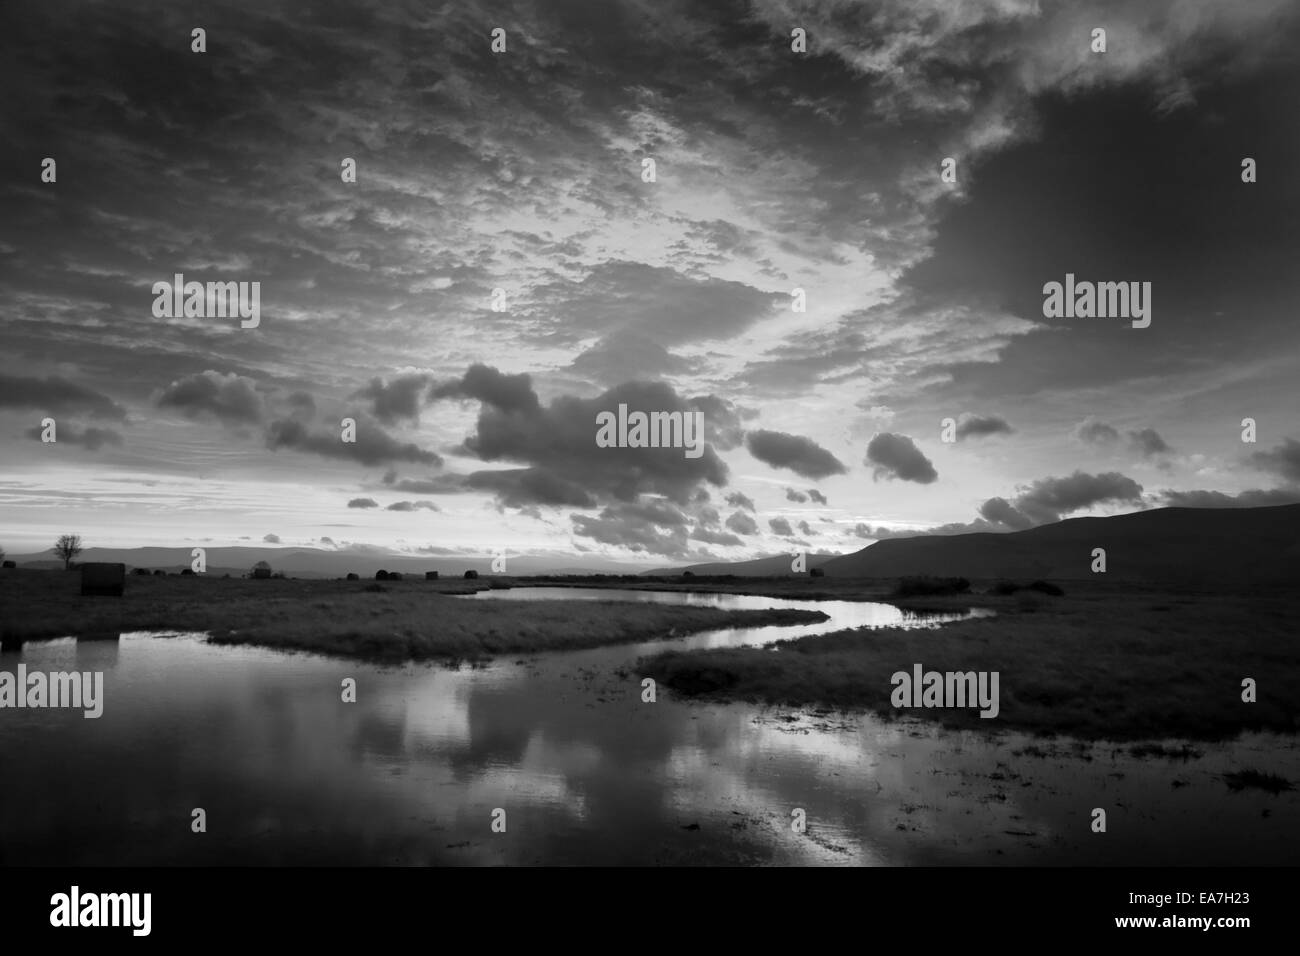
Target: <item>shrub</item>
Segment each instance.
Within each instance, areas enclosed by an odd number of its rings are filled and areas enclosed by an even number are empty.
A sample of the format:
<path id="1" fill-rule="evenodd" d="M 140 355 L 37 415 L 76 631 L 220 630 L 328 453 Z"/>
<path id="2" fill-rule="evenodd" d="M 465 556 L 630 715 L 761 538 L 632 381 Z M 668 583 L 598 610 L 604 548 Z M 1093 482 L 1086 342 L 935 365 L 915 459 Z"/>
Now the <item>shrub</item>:
<path id="1" fill-rule="evenodd" d="M 388 580 L 390 576 L 389 571 L 381 569 L 376 572 L 375 576 L 375 580 L 378 581 Z"/>
<path id="2" fill-rule="evenodd" d="M 814 568 L 810 570 L 810 577 L 824 577 L 826 572 L 821 568 Z"/>
<path id="3" fill-rule="evenodd" d="M 464 579 L 476 579 L 480 576 L 476 570 L 471 569 L 464 572 Z"/>
<path id="4" fill-rule="evenodd" d="M 359 580 L 359 574 L 349 572 L 346 576 L 346 580 L 350 581 L 354 581 Z"/>
<path id="5" fill-rule="evenodd" d="M 900 579 L 894 594 L 900 597 L 945 595 L 969 593 L 970 581 L 964 577 L 946 578 L 927 576 L 908 576 Z"/>
<path id="6" fill-rule="evenodd" d="M 1041 580 L 1037 580 L 1027 585 L 1028 589 L 1052 596 L 1063 596 L 1065 592 L 1058 586 L 1049 582 Z"/>

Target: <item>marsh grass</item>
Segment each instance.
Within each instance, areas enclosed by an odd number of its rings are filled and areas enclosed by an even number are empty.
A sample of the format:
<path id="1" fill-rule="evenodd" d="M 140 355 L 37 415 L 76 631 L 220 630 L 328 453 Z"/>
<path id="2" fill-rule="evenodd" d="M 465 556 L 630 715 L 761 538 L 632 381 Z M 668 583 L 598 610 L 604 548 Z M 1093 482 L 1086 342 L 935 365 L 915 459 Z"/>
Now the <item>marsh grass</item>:
<path id="1" fill-rule="evenodd" d="M 385 661 L 430 659 L 477 660 L 503 653 L 571 649 L 654 640 L 718 628 L 813 623 L 827 619 L 822 612 L 811 610 L 739 610 L 615 601 L 510 601 L 468 600 L 452 595 L 470 593 L 464 582 L 386 581 L 376 593 L 374 583 L 328 580 L 295 581 L 165 577 L 131 578 L 123 598 L 81 598 L 76 575 L 42 571 L 9 572 L 0 578 L 0 635 L 6 643 L 83 634 L 140 631 L 208 632 L 214 644 L 250 644 Z"/>
<path id="2" fill-rule="evenodd" d="M 892 628 L 847 630 L 777 644 L 776 650 L 743 648 L 666 653 L 640 661 L 641 672 L 684 696 L 869 710 L 889 719 L 907 715 L 967 729 L 1015 729 L 1036 734 L 1119 740 L 1178 738 L 1224 739 L 1252 729 L 1294 733 L 1300 726 L 1300 682 L 1295 625 L 1298 602 L 1294 595 L 1159 594 L 1130 589 L 1063 597 L 1034 594 L 1022 606 L 1020 593 L 1002 601 L 997 617 L 967 620 L 921 631 Z M 975 709 L 894 709 L 890 702 L 892 673 L 909 670 L 918 662 L 928 671 L 999 671 L 1001 708 L 997 719 L 980 719 Z M 1242 680 L 1250 676 L 1266 689 L 1255 703 L 1242 702 Z M 926 609 L 937 609 L 933 599 L 926 599 Z"/>

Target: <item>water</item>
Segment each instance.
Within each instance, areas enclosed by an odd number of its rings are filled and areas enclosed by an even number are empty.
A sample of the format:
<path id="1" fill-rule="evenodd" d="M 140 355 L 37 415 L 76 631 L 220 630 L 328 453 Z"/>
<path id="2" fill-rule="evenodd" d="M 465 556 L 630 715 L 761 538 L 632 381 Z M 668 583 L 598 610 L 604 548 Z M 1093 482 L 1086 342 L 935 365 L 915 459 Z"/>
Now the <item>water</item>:
<path id="1" fill-rule="evenodd" d="M 463 600 L 604 599 L 705 603 L 728 607 L 818 606 L 833 618 L 819 625 L 717 631 L 672 641 L 507 659 L 482 668 L 387 667 L 256 648 L 208 646 L 199 635 L 126 634 L 117 642 L 52 641 L 0 654 L 0 670 L 103 670 L 106 700 L 103 718 L 86 721 L 77 710 L 0 710 L 0 863 L 18 864 L 938 864 L 942 863 L 1201 864 L 1288 862 L 1300 830 L 1297 795 L 1228 792 L 1219 775 L 1244 766 L 1300 777 L 1300 755 L 1292 739 L 1263 735 L 1203 748 L 1204 756 L 1188 761 L 1136 759 L 1107 745 L 1041 744 L 1026 754 L 1022 736 L 943 732 L 923 723 L 743 704 L 705 705 L 677 702 L 662 688 L 656 704 L 642 704 L 634 662 L 641 654 L 671 648 L 751 644 L 859 624 L 936 625 L 885 605 L 639 591 L 531 589 L 483 592 Z M 1098 836 L 1087 829 L 1092 806 L 1108 807 L 1111 832 Z M 358 703 L 342 704 L 339 685 L 348 676 L 357 680 Z M 206 810 L 207 833 L 191 832 L 192 809 Z M 796 807 L 807 813 L 807 833 L 790 828 Z M 506 833 L 490 830 L 496 808 L 506 810 Z"/>

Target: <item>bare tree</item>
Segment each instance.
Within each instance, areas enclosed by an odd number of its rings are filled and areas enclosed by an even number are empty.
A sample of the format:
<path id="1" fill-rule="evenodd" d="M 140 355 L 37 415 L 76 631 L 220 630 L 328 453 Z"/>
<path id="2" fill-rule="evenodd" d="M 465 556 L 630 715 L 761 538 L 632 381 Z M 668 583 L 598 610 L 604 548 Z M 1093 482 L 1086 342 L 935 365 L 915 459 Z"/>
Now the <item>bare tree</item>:
<path id="1" fill-rule="evenodd" d="M 52 550 L 65 561 L 65 570 L 70 569 L 72 561 L 83 551 L 80 535 L 61 535 Z"/>

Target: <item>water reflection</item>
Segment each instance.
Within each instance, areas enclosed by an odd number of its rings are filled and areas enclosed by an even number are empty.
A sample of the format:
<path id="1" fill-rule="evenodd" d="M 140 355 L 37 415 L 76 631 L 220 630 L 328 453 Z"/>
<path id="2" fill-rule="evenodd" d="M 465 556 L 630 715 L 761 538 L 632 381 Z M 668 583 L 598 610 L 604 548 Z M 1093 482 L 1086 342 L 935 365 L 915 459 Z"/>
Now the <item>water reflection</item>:
<path id="1" fill-rule="evenodd" d="M 1026 752 L 1024 738 L 935 731 L 924 725 L 779 708 L 683 704 L 662 693 L 657 704 L 642 704 L 637 676 L 614 673 L 662 644 L 600 648 L 457 670 L 425 665 L 387 667 L 244 647 L 210 647 L 199 636 L 123 635 L 119 642 L 37 642 L 0 656 L 0 669 L 104 669 L 106 703 L 99 721 L 68 711 L 0 710 L 0 862 L 11 864 L 247 863 L 251 864 L 1056 863 L 1282 863 L 1300 831 L 1298 795 L 1229 794 L 1219 776 L 1227 769 L 1257 765 L 1295 780 L 1300 758 L 1293 741 L 1264 735 L 1206 749 L 1205 757 L 1185 763 L 1133 758 L 1102 744 L 1076 753 L 1067 743 Z M 887 607 L 823 602 L 833 619 L 815 629 L 836 629 L 847 621 L 920 624 Z M 704 634 L 670 646 L 758 643 L 802 629 L 762 629 Z M 1087 809 L 1114 806 L 1138 821 L 1098 840 L 1087 830 Z M 789 606 L 778 599 L 710 596 L 723 606 Z M 190 833 L 191 809 L 207 810 L 208 833 Z M 537 590 L 484 592 L 496 600 L 538 598 Z M 809 832 L 796 835 L 790 826 L 793 808 L 806 810 Z M 493 809 L 507 810 L 507 833 L 490 832 Z M 357 703 L 341 702 L 341 681 L 357 681 Z"/>

